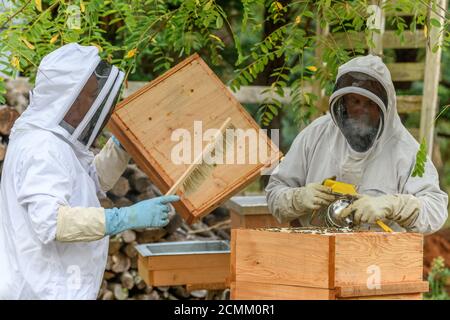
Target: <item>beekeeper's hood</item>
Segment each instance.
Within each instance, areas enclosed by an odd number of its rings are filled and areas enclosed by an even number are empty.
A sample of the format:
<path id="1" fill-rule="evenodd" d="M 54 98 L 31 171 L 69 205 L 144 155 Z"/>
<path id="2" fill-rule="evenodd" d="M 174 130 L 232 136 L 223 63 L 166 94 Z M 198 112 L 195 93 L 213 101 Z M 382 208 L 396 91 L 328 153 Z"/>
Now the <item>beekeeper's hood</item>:
<path id="1" fill-rule="evenodd" d="M 13 135 L 15 131 L 37 127 L 54 132 L 67 140 L 80 152 L 87 152 L 90 147 L 107 122 L 115 106 L 125 74 L 116 67 L 112 66 L 101 60 L 98 54 L 98 49 L 94 46 L 82 46 L 72 42 L 52 52 L 43 58 L 38 69 L 34 88 L 30 93 L 30 102 L 27 109 L 16 122 L 13 129 Z"/>
<path id="2" fill-rule="evenodd" d="M 333 94 L 330 98 L 330 112 L 334 122 L 339 128 L 350 146 L 354 151 L 364 153 L 370 150 L 390 137 L 402 127 L 397 112 L 395 90 L 391 78 L 389 70 L 379 57 L 371 55 L 357 57 L 339 67 Z"/>

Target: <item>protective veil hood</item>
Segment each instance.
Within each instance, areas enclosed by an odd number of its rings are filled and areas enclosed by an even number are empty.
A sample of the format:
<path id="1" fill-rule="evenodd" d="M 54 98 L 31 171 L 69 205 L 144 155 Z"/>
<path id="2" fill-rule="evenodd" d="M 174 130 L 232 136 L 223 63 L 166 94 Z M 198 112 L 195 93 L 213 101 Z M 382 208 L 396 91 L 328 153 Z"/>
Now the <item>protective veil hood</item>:
<path id="1" fill-rule="evenodd" d="M 355 93 L 366 97 L 378 105 L 380 112 L 380 122 L 374 133 L 374 138 L 367 146 L 365 152 L 372 150 L 377 144 L 381 144 L 394 134 L 396 130 L 402 127 L 399 117 L 397 113 L 395 88 L 392 82 L 390 72 L 379 56 L 368 55 L 366 56 L 358 57 L 351 60 L 339 67 L 336 82 L 335 89 L 329 100 L 330 112 L 334 123 L 338 127 L 349 142 L 349 138 L 343 127 L 341 119 L 341 114 L 343 97 L 351 93 Z"/>
<path id="2" fill-rule="evenodd" d="M 77 152 L 86 155 L 90 154 L 89 148 L 107 121 L 116 101 L 125 74 L 116 67 L 109 65 L 101 60 L 98 54 L 98 49 L 94 46 L 81 46 L 75 43 L 70 43 L 52 52 L 43 58 L 38 69 L 35 87 L 30 93 L 30 102 L 28 108 L 16 122 L 12 131 L 25 130 L 29 128 L 36 127 L 53 132 L 70 142 Z M 86 87 L 92 83 L 96 86 L 91 91 L 88 103 L 84 102 L 87 107 L 81 115 L 76 127 L 71 127 L 63 120 L 70 110 L 73 114 L 75 106 L 80 105 L 80 96 L 86 92 Z"/>

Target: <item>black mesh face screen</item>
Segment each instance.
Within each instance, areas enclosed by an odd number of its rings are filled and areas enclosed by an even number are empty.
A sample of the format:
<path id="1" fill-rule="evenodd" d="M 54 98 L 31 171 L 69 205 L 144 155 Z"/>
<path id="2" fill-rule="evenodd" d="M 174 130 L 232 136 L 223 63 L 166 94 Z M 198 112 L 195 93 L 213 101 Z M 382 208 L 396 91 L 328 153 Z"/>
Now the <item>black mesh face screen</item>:
<path id="1" fill-rule="evenodd" d="M 102 61 L 97 66 L 95 70 L 87 80 L 80 92 L 71 106 L 66 113 L 63 120 L 61 121 L 60 125 L 72 134 L 75 130 L 82 122 L 99 96 L 103 89 L 112 70 L 113 67 Z"/>
<path id="2" fill-rule="evenodd" d="M 383 129 L 384 124 L 381 110 L 378 105 L 372 103 L 368 98 L 361 97 L 366 101 L 357 107 L 359 111 L 357 112 L 350 113 L 351 103 L 348 99 L 350 95 L 345 95 L 338 98 L 332 105 L 332 111 L 336 123 L 352 149 L 358 152 L 366 152 L 372 147 L 377 138 L 380 128 Z M 371 116 L 370 113 L 362 111 L 369 105 L 369 104 L 378 111 L 378 116 L 376 111 L 371 113 L 375 114 Z"/>
<path id="3" fill-rule="evenodd" d="M 357 87 L 365 89 L 371 92 L 380 98 L 384 105 L 387 111 L 388 105 L 388 96 L 386 91 L 382 84 L 376 79 L 364 73 L 360 72 L 348 72 L 339 77 L 336 83 L 333 92 L 346 87 Z"/>

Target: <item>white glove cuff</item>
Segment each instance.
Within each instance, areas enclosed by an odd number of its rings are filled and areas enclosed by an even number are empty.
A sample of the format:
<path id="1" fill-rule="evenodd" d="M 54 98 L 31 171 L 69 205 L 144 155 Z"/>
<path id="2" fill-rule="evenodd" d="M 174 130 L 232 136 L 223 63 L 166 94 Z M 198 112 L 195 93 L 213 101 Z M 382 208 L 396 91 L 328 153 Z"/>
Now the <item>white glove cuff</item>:
<path id="1" fill-rule="evenodd" d="M 56 240 L 63 242 L 90 241 L 99 240 L 105 236 L 105 215 L 104 208 L 88 207 L 90 208 L 60 206 L 58 210 L 57 215 L 57 221 Z"/>

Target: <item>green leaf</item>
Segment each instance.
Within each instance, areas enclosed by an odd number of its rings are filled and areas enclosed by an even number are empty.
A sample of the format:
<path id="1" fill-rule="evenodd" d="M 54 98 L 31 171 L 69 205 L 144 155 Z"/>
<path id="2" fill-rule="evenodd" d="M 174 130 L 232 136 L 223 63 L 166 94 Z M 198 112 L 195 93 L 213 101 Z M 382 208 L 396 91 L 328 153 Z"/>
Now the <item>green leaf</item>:
<path id="1" fill-rule="evenodd" d="M 307 17 L 314 18 L 314 16 L 313 12 L 312 12 L 308 10 L 307 10 L 302 14 Z"/>
<path id="2" fill-rule="evenodd" d="M 208 1 L 203 8 L 204 11 L 206 11 L 210 9 L 212 4 L 212 1 Z"/>
<path id="3" fill-rule="evenodd" d="M 219 14 L 216 19 L 216 27 L 217 29 L 221 29 L 223 25 L 223 19 Z"/>
<path id="4" fill-rule="evenodd" d="M 269 120 L 269 121 L 273 119 L 273 114 L 269 112 L 265 112 L 264 116 L 268 118 Z"/>
<path id="5" fill-rule="evenodd" d="M 423 138 L 418 151 L 416 155 L 416 161 L 415 166 L 412 173 L 412 176 L 415 177 L 417 176 L 422 177 L 425 171 L 425 164 L 427 160 L 427 147 L 426 140 Z"/>
<path id="6" fill-rule="evenodd" d="M 431 25 L 432 25 L 439 28 L 441 27 L 441 23 L 435 18 L 431 18 L 430 21 Z"/>
<path id="7" fill-rule="evenodd" d="M 249 74 L 250 73 L 244 70 L 243 72 L 243 76 L 250 82 L 254 81 L 253 80 L 252 76 Z"/>
<path id="8" fill-rule="evenodd" d="M 268 53 L 268 51 L 267 47 L 263 44 L 261 44 L 261 49 L 263 53 Z"/>
<path id="9" fill-rule="evenodd" d="M 275 106 L 271 105 L 268 105 L 269 110 L 276 116 L 278 115 L 278 110 Z"/>

